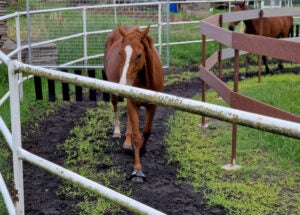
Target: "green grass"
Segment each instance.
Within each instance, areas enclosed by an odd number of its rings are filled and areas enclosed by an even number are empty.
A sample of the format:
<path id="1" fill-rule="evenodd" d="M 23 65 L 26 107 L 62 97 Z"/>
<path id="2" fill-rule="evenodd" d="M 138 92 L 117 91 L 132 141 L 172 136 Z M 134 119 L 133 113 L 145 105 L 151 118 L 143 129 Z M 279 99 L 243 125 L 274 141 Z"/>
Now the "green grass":
<path id="1" fill-rule="evenodd" d="M 300 140 L 280 136 L 241 126 L 238 127 L 237 148 L 237 164 L 243 167 L 238 171 L 226 171 L 221 168 L 222 165 L 230 163 L 231 151 L 231 125 L 229 124 L 210 119 L 211 126 L 201 131 L 198 126 L 201 121 L 201 117 L 178 111 L 175 116 L 169 120 L 170 133 L 165 138 L 168 144 L 168 153 L 170 157 L 170 162 L 178 162 L 182 165 L 178 172 L 178 177 L 188 180 L 195 187 L 195 191 L 206 188 L 205 195 L 211 204 L 220 204 L 229 210 L 230 214 L 300 214 L 299 162 Z M 296 114 L 300 115 L 298 96 L 300 91 L 300 80 L 298 75 L 280 75 L 263 78 L 263 83 L 258 84 L 256 78 L 240 82 L 240 92 L 244 94 Z M 216 93 L 210 92 L 207 96 L 208 102 L 226 105 L 224 101 L 216 99 Z"/>
<path id="2" fill-rule="evenodd" d="M 221 169 L 221 166 L 230 162 L 231 144 L 231 125 L 212 120 L 207 130 L 199 131 L 200 117 L 178 111 L 176 116 L 169 120 L 170 133 L 166 137 L 169 147 L 170 162 L 181 162 L 181 167 L 178 171 L 178 177 L 184 178 L 195 186 L 195 192 L 206 187 L 205 194 L 211 204 L 220 204 L 229 209 L 231 214 L 254 214 L 296 214 L 300 212 L 299 205 L 300 198 L 299 191 L 299 140 L 279 136 L 240 126 L 238 128 L 238 151 L 237 163 L 243 167 L 240 171 L 227 172 Z M 99 166 L 112 165 L 112 157 L 101 157 L 103 150 L 111 149 L 114 145 L 108 145 L 108 138 L 106 133 L 107 127 L 111 127 L 112 117 L 111 107 L 99 102 L 99 109 L 91 109 L 76 127 L 71 132 L 72 138 L 68 139 L 62 147 L 69 153 L 66 162 L 67 167 L 85 176 L 126 194 L 130 195 L 131 190 L 121 190 L 112 186 L 109 181 L 115 177 L 123 177 L 119 170 L 109 171 L 96 171 Z M 276 106 L 299 115 L 300 111 L 298 107 L 299 79 L 297 75 L 278 75 L 263 77 L 262 83 L 258 84 L 256 78 L 240 82 L 240 92 L 244 94 Z M 82 197 L 85 201 L 81 202 L 77 207 L 81 214 L 98 214 L 108 210 L 114 213 L 121 212 L 120 208 L 103 198 L 95 200 L 94 194 L 69 185 L 60 191 L 72 198 Z M 32 80 L 23 85 L 26 90 L 25 99 L 21 106 L 24 119 L 26 122 L 26 117 L 33 116 L 37 119 L 42 117 L 45 112 L 53 110 L 62 103 L 53 103 L 53 107 L 45 108 L 50 104 L 45 101 L 35 101 Z M 188 71 L 181 74 L 174 74 L 166 77 L 166 84 L 182 81 L 198 75 Z M 207 96 L 209 102 L 225 105 L 224 102 L 216 99 L 216 93 L 210 92 Z M 32 105 L 36 107 L 34 114 L 30 114 L 29 109 Z M 99 160 L 91 160 L 90 157 L 99 157 Z M 4 79 L 3 84 L 7 83 Z"/>
<path id="3" fill-rule="evenodd" d="M 44 100 L 38 102 L 35 98 L 35 91 L 34 86 L 33 79 L 24 82 L 24 97 L 23 101 L 20 106 L 21 110 L 21 121 L 22 125 L 29 122 L 32 122 L 31 126 L 34 127 L 36 121 L 41 120 L 48 114 L 52 112 L 64 103 L 60 100 L 61 96 L 58 96 L 59 100 L 56 102 L 48 102 L 47 87 L 46 80 L 42 79 L 43 87 Z M 0 167 L 1 173 L 5 181 L 7 186 L 13 183 L 13 179 L 11 162 L 12 158 L 11 152 L 1 132 L 0 137 Z M 9 129 L 11 131 L 10 112 L 9 98 L 0 108 L 1 117 L 4 121 Z M 0 98 L 8 91 L 8 81 L 6 67 L 2 65 L 0 69 L 3 75 L 1 76 L 0 81 L 1 85 L 0 90 Z M 0 197 L 0 214 L 7 215 L 7 210 L 4 203 Z M 26 133 L 22 132 L 23 138 L 26 138 Z"/>
<path id="4" fill-rule="evenodd" d="M 110 103 L 100 102 L 99 101 L 97 109 L 90 109 L 86 112 L 86 116 L 82 118 L 80 122 L 72 129 L 70 138 L 60 145 L 60 150 L 66 151 L 67 155 L 65 162 L 65 167 L 75 172 L 99 183 L 110 188 L 129 196 L 131 191 L 130 187 L 125 190 L 118 187 L 113 186 L 111 182 L 116 178 L 126 178 L 125 173 L 118 168 L 108 168 L 114 165 L 113 159 L 114 161 L 113 153 L 109 156 L 104 156 L 108 150 L 118 149 L 117 142 L 112 142 L 110 138 L 110 134 L 107 134 L 107 128 L 110 128 L 113 121 L 113 114 Z M 104 214 L 109 212 L 111 214 L 121 213 L 122 209 L 117 205 L 103 198 L 99 198 L 94 194 L 76 186 L 70 184 L 60 188 L 62 193 L 69 196 L 71 198 L 84 198 L 76 207 L 80 212 L 80 214 Z M 124 103 L 123 106 L 120 106 L 120 110 L 125 111 Z"/>

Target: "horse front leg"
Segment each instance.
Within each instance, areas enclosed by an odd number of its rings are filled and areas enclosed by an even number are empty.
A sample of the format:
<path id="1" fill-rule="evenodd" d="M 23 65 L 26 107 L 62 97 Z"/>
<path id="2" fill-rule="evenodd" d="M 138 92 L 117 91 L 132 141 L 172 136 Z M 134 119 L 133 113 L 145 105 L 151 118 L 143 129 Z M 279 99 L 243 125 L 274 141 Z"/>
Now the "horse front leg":
<path id="1" fill-rule="evenodd" d="M 267 57 L 266 56 L 262 56 L 262 59 L 265 66 L 265 70 L 266 74 L 270 74 L 270 72 L 269 68 L 267 64 Z"/>
<path id="2" fill-rule="evenodd" d="M 142 170 L 142 166 L 140 156 L 140 151 L 143 144 L 142 136 L 139 130 L 139 119 L 138 115 L 139 111 L 139 107 L 134 104 L 135 103 L 128 100 L 127 103 L 128 117 L 130 121 L 132 132 L 132 140 L 134 151 L 134 169 L 130 177 L 132 181 L 141 182 L 143 182 L 146 177 L 143 172 Z"/>
<path id="3" fill-rule="evenodd" d="M 120 138 L 121 136 L 120 121 L 119 122 L 118 111 L 117 105 L 118 101 L 118 97 L 113 95 L 111 95 L 111 101 L 113 106 L 114 116 L 114 128 L 113 137 L 116 138 Z"/>

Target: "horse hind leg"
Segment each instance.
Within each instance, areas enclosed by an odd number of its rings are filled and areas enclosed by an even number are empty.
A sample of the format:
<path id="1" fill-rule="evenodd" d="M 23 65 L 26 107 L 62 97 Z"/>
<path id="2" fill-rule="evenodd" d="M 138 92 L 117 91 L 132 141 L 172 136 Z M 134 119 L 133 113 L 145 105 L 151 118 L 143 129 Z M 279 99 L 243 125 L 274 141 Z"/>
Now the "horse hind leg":
<path id="1" fill-rule="evenodd" d="M 118 111 L 117 106 L 118 100 L 117 96 L 112 95 L 111 98 L 112 103 L 113 107 L 114 115 L 114 128 L 113 137 L 116 138 L 120 138 L 121 136 L 120 121 L 119 122 Z"/>
<path id="2" fill-rule="evenodd" d="M 265 74 L 270 74 L 270 72 L 269 68 L 267 64 L 267 57 L 266 56 L 262 56 L 262 59 L 265 66 Z M 272 74 L 272 73 L 271 72 L 271 74 Z"/>
<path id="3" fill-rule="evenodd" d="M 156 105 L 150 105 L 149 107 L 148 105 L 146 112 L 146 116 L 145 125 L 143 131 L 143 144 L 141 149 L 141 153 L 145 153 L 146 151 L 146 145 L 149 138 L 152 132 L 152 125 L 154 118 L 157 107 Z"/>

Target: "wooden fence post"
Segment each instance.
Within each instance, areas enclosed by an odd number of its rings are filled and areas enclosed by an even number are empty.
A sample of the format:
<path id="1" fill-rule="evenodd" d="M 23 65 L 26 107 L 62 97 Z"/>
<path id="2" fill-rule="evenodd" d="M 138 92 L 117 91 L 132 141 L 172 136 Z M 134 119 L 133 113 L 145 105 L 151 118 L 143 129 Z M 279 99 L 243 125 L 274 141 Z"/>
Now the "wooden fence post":
<path id="1" fill-rule="evenodd" d="M 82 95 L 82 87 L 78 86 L 75 86 L 76 101 L 81 101 L 83 100 Z M 74 72 L 75 74 L 79 75 L 83 74 L 82 73 L 81 69 L 75 69 Z"/>
<path id="2" fill-rule="evenodd" d="M 91 89 L 89 89 L 89 95 L 90 101 L 96 101 L 96 91 Z M 95 72 L 96 74 L 95 69 L 88 69 L 88 76 L 92 78 L 95 78 L 96 77 Z"/>
<path id="3" fill-rule="evenodd" d="M 69 84 L 62 82 L 62 88 L 63 100 L 65 101 L 69 101 L 70 99 L 69 88 Z M 63 69 L 60 71 L 67 72 L 69 71 L 67 69 Z"/>

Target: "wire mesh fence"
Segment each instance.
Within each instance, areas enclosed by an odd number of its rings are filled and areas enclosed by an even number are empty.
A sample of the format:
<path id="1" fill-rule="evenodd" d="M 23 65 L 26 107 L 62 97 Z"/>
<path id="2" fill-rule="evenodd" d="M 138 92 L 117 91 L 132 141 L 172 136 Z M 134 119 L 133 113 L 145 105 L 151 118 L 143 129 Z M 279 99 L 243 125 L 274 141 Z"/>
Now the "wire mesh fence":
<path id="1" fill-rule="evenodd" d="M 64 67 L 89 66 L 97 67 L 103 65 L 103 55 L 107 34 L 119 24 L 130 26 L 137 26 L 144 27 L 151 24 L 151 34 L 154 38 L 156 45 L 166 43 L 166 39 L 167 25 L 161 24 L 166 21 L 168 12 L 166 6 L 162 10 L 162 4 L 158 2 L 148 3 L 139 3 L 115 4 L 111 1 L 102 1 L 72 0 L 70 1 L 57 0 L 53 1 L 31 1 L 24 12 L 18 13 L 15 19 L 9 19 L 9 37 L 13 39 L 3 47 L 8 52 L 15 49 L 19 39 L 22 47 L 22 61 L 30 64 L 44 66 L 50 66 L 59 65 Z M 163 62 L 166 57 L 166 50 L 159 47 Z"/>
<path id="2" fill-rule="evenodd" d="M 106 38 L 108 33 L 119 24 L 133 26 L 139 26 L 142 28 L 150 24 L 151 28 L 150 34 L 154 37 L 155 44 L 160 53 L 164 65 L 168 65 L 169 59 L 169 44 L 190 41 L 200 42 L 201 38 L 199 31 L 199 23 L 201 19 L 209 15 L 211 3 L 208 1 L 178 1 L 174 3 L 167 1 L 122 0 L 108 0 L 104 1 L 90 0 L 52 0 L 48 1 L 40 0 L 28 1 L 22 0 L 17 0 L 18 5 L 15 7 L 22 12 L 17 12 L 14 17 L 7 20 L 8 24 L 8 36 L 9 40 L 5 42 L 3 49 L 8 53 L 18 47 L 22 50 L 19 56 L 23 62 L 46 67 L 62 67 L 67 68 L 86 67 L 103 67 L 103 58 Z"/>

